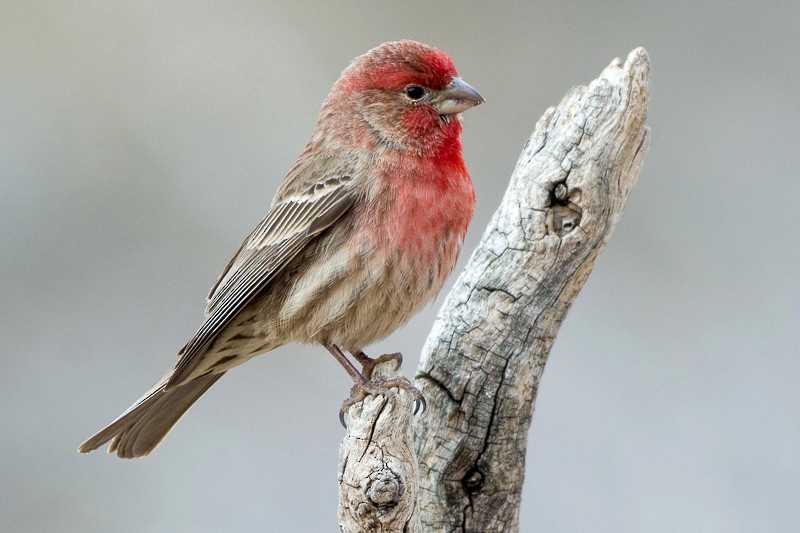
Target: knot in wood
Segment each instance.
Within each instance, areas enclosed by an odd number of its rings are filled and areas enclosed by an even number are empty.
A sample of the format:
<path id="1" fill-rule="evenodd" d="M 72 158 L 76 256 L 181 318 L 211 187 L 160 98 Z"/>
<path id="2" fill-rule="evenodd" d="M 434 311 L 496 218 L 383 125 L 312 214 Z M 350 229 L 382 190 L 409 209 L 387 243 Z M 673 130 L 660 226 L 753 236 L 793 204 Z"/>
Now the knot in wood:
<path id="1" fill-rule="evenodd" d="M 477 492 L 482 487 L 484 480 L 483 473 L 476 469 L 473 469 L 468 472 L 462 480 L 462 483 L 466 490 L 471 493 Z"/>
<path id="2" fill-rule="evenodd" d="M 556 206 L 551 209 L 551 215 L 549 228 L 552 233 L 563 236 L 569 233 L 579 226 L 581 220 L 582 214 L 581 210 L 572 204 L 565 206 Z"/>
<path id="3" fill-rule="evenodd" d="M 550 200 L 550 207 L 546 222 L 548 233 L 558 235 L 560 238 L 569 233 L 579 226 L 582 216 L 582 210 L 578 203 L 581 197 L 581 192 L 580 188 L 569 189 L 565 181 L 560 181 L 552 185 Z"/>
<path id="4" fill-rule="evenodd" d="M 403 485 L 401 481 L 395 473 L 388 469 L 382 470 L 371 475 L 369 480 L 365 489 L 365 494 L 368 500 L 374 505 L 379 508 L 385 508 L 395 506 L 399 502 L 404 491 Z"/>
<path id="5" fill-rule="evenodd" d="M 561 182 L 556 184 L 554 191 L 554 196 L 557 201 L 563 202 L 567 200 L 568 196 L 568 189 L 565 182 Z"/>

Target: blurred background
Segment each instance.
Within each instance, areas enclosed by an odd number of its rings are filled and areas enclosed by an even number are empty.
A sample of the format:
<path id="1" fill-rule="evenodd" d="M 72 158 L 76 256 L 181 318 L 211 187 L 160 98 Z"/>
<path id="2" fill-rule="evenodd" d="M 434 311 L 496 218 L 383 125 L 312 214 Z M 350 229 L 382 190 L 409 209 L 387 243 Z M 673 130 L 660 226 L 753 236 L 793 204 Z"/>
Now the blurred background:
<path id="1" fill-rule="evenodd" d="M 1 378 L 0 531 L 336 531 L 338 408 L 350 389 L 349 378 L 323 349 L 291 346 L 255 360 L 228 375 L 181 421 L 152 456 L 134 461 L 75 453 L 76 446 L 123 411 L 173 363 L 175 354 L 200 323 L 206 292 L 242 239 L 264 214 L 274 190 L 308 139 L 327 91 L 351 58 L 384 41 L 410 37 L 438 47 L 452 56 L 461 74 L 489 103 L 464 115 L 464 152 L 479 204 L 460 265 L 470 255 L 503 193 L 518 155 L 539 116 L 570 88 L 593 80 L 612 59 L 644 45 L 653 62 L 650 153 L 621 221 L 561 330 L 545 372 L 530 435 L 521 517 L 522 531 L 796 531 L 800 524 L 800 241 L 797 230 L 800 193 L 800 3 L 787 2 L 480 2 L 304 4 L 294 1 L 2 1 L 0 7 L 0 349 Z M 401 350 L 406 354 L 405 374 L 411 376 L 440 299 L 370 353 Z"/>

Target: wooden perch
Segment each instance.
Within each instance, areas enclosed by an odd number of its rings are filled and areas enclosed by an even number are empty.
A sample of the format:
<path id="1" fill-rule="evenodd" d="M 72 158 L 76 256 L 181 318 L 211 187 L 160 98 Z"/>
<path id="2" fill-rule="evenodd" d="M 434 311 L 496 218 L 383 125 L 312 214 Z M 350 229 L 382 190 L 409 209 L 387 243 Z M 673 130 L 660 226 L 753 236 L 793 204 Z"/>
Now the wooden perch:
<path id="1" fill-rule="evenodd" d="M 401 493 L 398 502 L 389 507 L 413 511 L 414 517 L 399 511 L 397 520 L 369 521 L 343 523 L 342 505 L 352 509 L 353 493 L 365 488 L 364 482 L 347 484 L 340 475 L 340 524 L 344 531 L 517 531 L 528 432 L 541 376 L 557 331 L 614 227 L 639 174 L 648 147 L 649 131 L 646 127 L 650 64 L 644 48 L 632 51 L 624 64 L 617 58 L 588 86 L 572 88 L 557 107 L 548 109 L 537 124 L 520 157 L 503 200 L 466 267 L 446 299 L 424 347 L 415 382 L 427 400 L 427 410 L 410 425 L 411 400 L 395 401 L 382 397 L 369 397 L 349 410 L 351 432 L 342 444 L 340 471 L 355 471 L 354 460 L 365 464 L 359 479 L 370 479 L 388 468 L 394 473 L 401 463 L 415 460 L 410 443 L 414 438 L 418 464 L 405 464 L 403 486 L 413 488 Z M 357 521 L 365 516 L 350 513 Z"/>
<path id="2" fill-rule="evenodd" d="M 340 528 L 343 533 L 392 531 L 414 533 L 421 531 L 417 509 L 419 475 L 414 447 L 413 426 L 414 397 L 407 391 L 393 388 L 390 395 L 370 396 L 350 407 L 347 413 L 347 434 L 340 446 L 339 469 L 339 482 L 340 492 L 338 513 Z M 388 380 L 400 376 L 393 360 L 376 366 L 372 374 L 373 380 Z"/>

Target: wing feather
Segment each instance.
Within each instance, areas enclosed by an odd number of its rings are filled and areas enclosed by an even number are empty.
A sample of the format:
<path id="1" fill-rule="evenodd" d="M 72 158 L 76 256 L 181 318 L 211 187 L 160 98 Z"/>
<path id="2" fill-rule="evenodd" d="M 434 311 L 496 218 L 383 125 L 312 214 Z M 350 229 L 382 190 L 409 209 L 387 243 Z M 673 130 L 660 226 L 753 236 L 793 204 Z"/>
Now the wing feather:
<path id="1" fill-rule="evenodd" d="M 190 375 L 203 351 L 231 321 L 235 315 L 266 287 L 283 268 L 306 247 L 308 243 L 347 212 L 356 200 L 356 196 L 349 184 L 352 180 L 350 176 L 342 176 L 318 182 L 302 193 L 289 196 L 274 204 L 267 215 L 242 244 L 239 250 L 218 279 L 211 291 L 206 309 L 206 319 L 195 335 L 179 353 L 180 358 L 166 386 L 169 389 L 185 381 Z"/>

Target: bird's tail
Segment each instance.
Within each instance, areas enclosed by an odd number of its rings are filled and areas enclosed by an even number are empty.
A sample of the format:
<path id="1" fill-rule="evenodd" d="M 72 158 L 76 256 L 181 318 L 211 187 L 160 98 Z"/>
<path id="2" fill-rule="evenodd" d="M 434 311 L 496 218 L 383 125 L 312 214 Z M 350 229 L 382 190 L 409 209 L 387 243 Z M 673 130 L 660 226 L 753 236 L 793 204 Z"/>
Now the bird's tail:
<path id="1" fill-rule="evenodd" d="M 134 458 L 146 455 L 154 450 L 170 430 L 194 402 L 222 376 L 225 372 L 202 376 L 172 388 L 164 390 L 172 371 L 163 377 L 140 399 L 114 421 L 82 444 L 77 450 L 82 453 L 91 452 L 111 440 L 108 452 L 117 454 L 121 458 Z"/>

